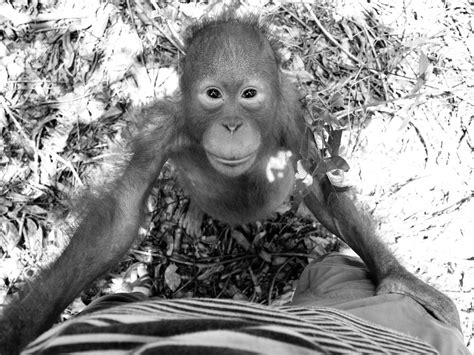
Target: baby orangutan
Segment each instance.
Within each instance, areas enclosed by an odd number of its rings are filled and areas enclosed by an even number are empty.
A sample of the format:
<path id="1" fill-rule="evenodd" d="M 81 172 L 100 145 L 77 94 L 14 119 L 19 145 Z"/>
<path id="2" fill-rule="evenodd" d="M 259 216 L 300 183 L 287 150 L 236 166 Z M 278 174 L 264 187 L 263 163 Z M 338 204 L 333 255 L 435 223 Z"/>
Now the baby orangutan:
<path id="1" fill-rule="evenodd" d="M 235 225 L 265 218 L 285 200 L 293 190 L 296 161 L 307 159 L 301 153 L 303 144 L 308 144 L 300 96 L 293 82 L 281 69 L 278 45 L 265 26 L 254 17 L 238 18 L 229 13 L 216 18 L 204 20 L 189 29 L 186 41 L 186 55 L 183 61 L 180 82 L 181 96 L 159 100 L 133 113 L 144 122 L 143 128 L 132 143 L 133 155 L 120 177 L 100 196 L 89 201 L 80 224 L 62 255 L 33 281 L 22 298 L 6 307 L 0 322 L 0 351 L 4 354 L 15 353 L 51 326 L 60 314 L 88 284 L 119 262 L 133 243 L 143 216 L 143 207 L 152 186 L 166 161 L 170 158 L 177 168 L 180 181 L 190 196 L 193 215 L 199 216 L 204 212 L 217 219 Z M 403 267 L 377 237 L 371 225 L 356 208 L 345 192 L 337 192 L 324 176 L 315 179 L 303 201 L 318 220 L 330 231 L 346 242 L 361 258 L 368 267 L 377 286 L 377 293 L 402 292 L 420 300 L 436 318 L 459 327 L 459 318 L 454 304 L 446 296 L 414 277 Z M 284 157 L 284 163 L 275 170 L 269 162 L 279 155 Z M 188 222 L 187 231 L 195 233 L 197 228 Z"/>

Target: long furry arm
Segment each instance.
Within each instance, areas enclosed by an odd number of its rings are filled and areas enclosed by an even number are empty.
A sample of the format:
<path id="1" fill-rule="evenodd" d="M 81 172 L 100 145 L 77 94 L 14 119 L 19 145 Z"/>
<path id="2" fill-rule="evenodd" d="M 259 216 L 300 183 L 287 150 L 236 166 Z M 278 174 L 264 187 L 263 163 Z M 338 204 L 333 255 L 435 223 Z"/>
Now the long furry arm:
<path id="1" fill-rule="evenodd" d="M 43 270 L 31 284 L 23 297 L 18 301 L 6 307 L 0 320 L 0 354 L 13 354 L 18 352 L 31 341 L 50 327 L 65 308 L 87 285 L 117 263 L 129 249 L 135 238 L 143 215 L 143 206 L 152 185 L 166 160 L 175 138 L 176 122 L 173 104 L 166 101 L 160 101 L 141 109 L 135 114 L 145 123 L 132 144 L 133 156 L 119 178 L 95 197 L 88 199 L 85 203 L 79 225 L 65 250 L 51 266 Z"/>

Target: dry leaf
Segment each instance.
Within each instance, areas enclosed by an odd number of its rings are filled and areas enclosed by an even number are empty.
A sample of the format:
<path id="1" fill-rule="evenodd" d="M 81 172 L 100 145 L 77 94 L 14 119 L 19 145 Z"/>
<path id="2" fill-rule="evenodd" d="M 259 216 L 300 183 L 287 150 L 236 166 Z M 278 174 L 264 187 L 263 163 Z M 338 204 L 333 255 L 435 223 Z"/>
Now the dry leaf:
<path id="1" fill-rule="evenodd" d="M 7 219 L 2 217 L 0 220 L 0 246 L 4 251 L 9 252 L 14 249 L 20 240 L 20 236 L 15 224 Z"/>
<path id="2" fill-rule="evenodd" d="M 421 76 L 425 74 L 427 70 L 430 63 L 428 58 L 425 53 L 421 50 L 420 50 L 419 69 L 419 75 Z"/>
<path id="3" fill-rule="evenodd" d="M 181 277 L 177 272 L 178 267 L 174 264 L 171 264 L 166 268 L 165 272 L 164 277 L 166 285 L 170 288 L 173 292 L 176 291 L 179 286 L 181 282 Z"/>
<path id="4" fill-rule="evenodd" d="M 250 250 L 251 246 L 251 244 L 243 234 L 237 230 L 233 229 L 232 228 L 231 234 L 232 238 L 246 251 Z"/>
<path id="5" fill-rule="evenodd" d="M 42 250 L 43 240 L 43 231 L 40 226 L 37 225 L 33 219 L 27 218 L 25 222 L 25 227 L 26 227 L 23 231 L 24 238 L 25 240 L 25 244 L 29 250 L 33 255 L 41 254 Z"/>
<path id="6" fill-rule="evenodd" d="M 267 262 L 270 263 L 272 262 L 272 258 L 271 254 L 270 254 L 267 252 L 263 250 L 261 250 L 259 254 L 260 257 Z"/>

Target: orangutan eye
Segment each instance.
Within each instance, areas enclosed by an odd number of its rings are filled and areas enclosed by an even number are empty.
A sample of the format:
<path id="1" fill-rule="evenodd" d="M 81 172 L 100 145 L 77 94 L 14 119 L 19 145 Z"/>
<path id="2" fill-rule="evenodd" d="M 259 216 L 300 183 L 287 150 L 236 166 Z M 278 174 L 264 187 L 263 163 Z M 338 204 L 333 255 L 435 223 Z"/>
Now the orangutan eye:
<path id="1" fill-rule="evenodd" d="M 241 98 L 245 98 L 247 99 L 255 97 L 257 94 L 257 90 L 252 88 L 244 90 L 241 96 L 243 97 Z"/>
<path id="2" fill-rule="evenodd" d="M 221 92 L 217 89 L 215 88 L 211 88 L 206 91 L 207 96 L 213 99 L 218 99 L 222 97 L 222 96 Z"/>

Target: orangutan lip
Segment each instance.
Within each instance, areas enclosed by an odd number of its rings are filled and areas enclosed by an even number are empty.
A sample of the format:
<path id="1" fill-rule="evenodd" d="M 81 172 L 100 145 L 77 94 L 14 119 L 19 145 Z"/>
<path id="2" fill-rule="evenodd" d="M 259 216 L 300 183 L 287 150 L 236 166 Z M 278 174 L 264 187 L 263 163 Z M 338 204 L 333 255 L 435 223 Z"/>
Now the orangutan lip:
<path id="1" fill-rule="evenodd" d="M 235 159 L 229 159 L 220 157 L 211 153 L 209 153 L 215 161 L 219 162 L 221 164 L 231 167 L 237 166 L 241 165 L 245 163 L 249 160 L 253 158 L 256 153 L 257 152 L 253 152 L 243 157 Z"/>

